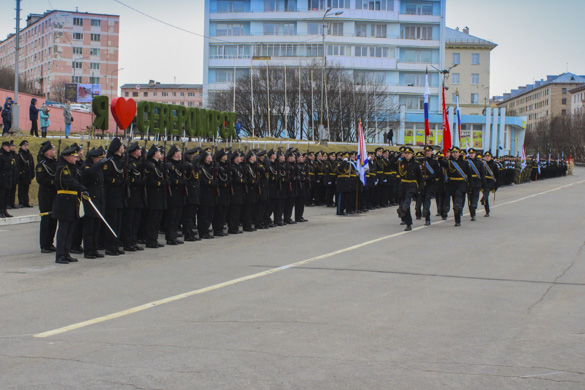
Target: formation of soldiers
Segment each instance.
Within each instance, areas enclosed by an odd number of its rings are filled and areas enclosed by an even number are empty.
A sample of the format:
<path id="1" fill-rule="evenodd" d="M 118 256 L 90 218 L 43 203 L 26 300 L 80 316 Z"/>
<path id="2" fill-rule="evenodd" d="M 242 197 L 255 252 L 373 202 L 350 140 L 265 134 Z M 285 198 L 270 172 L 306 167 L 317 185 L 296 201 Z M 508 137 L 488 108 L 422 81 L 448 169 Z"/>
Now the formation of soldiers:
<path id="1" fill-rule="evenodd" d="M 357 152 L 300 152 L 296 149 L 278 150 L 185 149 L 181 144 L 152 146 L 147 150 L 136 142 L 124 144 L 116 137 L 105 150 L 101 147 L 83 151 L 82 145 L 72 144 L 59 154 L 49 140 L 42 143 L 35 168 L 26 141 L 21 142 L 19 153 L 15 154 L 13 142 L 3 142 L 0 164 L 2 183 L 0 216 L 8 217 L 6 207 L 18 181 L 19 204 L 28 205 L 28 185 L 35 176 L 39 185 L 38 200 L 41 214 L 40 233 L 41 253 L 56 253 L 56 262 L 64 264 L 77 261 L 71 254 L 82 254 L 88 259 L 121 255 L 127 252 L 165 246 L 158 240 L 163 232 L 167 246 L 304 222 L 304 207 L 309 206 L 324 206 L 336 208 L 336 214 L 342 216 L 395 206 L 405 230 L 412 230 L 411 206 L 414 202 L 414 217 L 431 225 L 431 206 L 434 200 L 437 216 L 446 220 L 452 207 L 456 226 L 460 226 L 466 200 L 472 222 L 476 219 L 476 208 L 483 207 L 487 218 L 490 214 L 489 194 L 518 179 L 519 159 L 504 157 L 496 161 L 491 154 L 453 148 L 444 155 L 428 146 L 415 155 L 413 149 L 403 146 L 397 152 L 379 148 L 369 153 L 364 184 L 358 175 Z M 564 162 L 555 167 L 541 165 L 541 178 L 567 174 Z M 530 175 L 538 166 L 531 159 L 521 173 Z"/>

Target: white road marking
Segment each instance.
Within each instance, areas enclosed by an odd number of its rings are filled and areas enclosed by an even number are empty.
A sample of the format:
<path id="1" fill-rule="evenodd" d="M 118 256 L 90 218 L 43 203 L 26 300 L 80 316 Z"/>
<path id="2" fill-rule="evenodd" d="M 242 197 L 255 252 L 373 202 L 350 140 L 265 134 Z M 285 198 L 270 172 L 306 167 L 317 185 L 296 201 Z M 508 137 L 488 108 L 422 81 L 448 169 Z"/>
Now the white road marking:
<path id="1" fill-rule="evenodd" d="M 358 249 L 376 243 L 427 228 L 429 226 L 420 226 L 413 229 L 409 232 L 404 231 L 390 235 L 381 237 L 325 254 L 258 273 L 235 279 L 203 288 L 180 294 L 148 303 L 125 310 L 70 325 L 56 329 L 40 333 L 33 335 L 37 338 L 46 338 L 92 325 L 122 317 L 131 314 L 143 311 L 161 305 L 219 289 L 273 274 L 282 271 L 304 265 L 340 254 Z M 496 205 L 495 207 L 514 203 L 565 188 L 577 184 L 585 183 L 585 179 L 581 181 L 576 182 L 521 198 Z M 437 221 L 435 225 L 445 221 Z"/>

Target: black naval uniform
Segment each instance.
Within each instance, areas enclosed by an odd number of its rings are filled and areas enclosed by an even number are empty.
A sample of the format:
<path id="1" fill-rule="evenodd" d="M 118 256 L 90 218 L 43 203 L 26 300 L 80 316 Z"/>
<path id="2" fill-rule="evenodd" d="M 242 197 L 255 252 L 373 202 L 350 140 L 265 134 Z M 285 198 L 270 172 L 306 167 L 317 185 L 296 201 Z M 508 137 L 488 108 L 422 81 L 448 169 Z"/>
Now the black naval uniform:
<path id="1" fill-rule="evenodd" d="M 230 168 L 231 184 L 231 189 L 232 193 L 230 201 L 228 217 L 228 234 L 236 234 L 241 233 L 239 226 L 243 204 L 244 204 L 244 192 L 245 184 L 243 167 L 241 163 L 236 164 L 232 164 Z M 229 157 L 233 158 L 234 156 Z"/>
<path id="2" fill-rule="evenodd" d="M 424 186 L 421 192 L 421 196 L 423 203 L 423 208 L 422 215 L 425 219 L 425 225 L 430 225 L 430 215 L 431 201 L 436 195 L 439 180 L 442 178 L 442 170 L 437 160 L 432 157 L 427 157 L 422 161 L 421 169 L 423 174 Z"/>
<path id="3" fill-rule="evenodd" d="M 336 188 L 337 168 L 337 161 L 329 159 L 324 163 L 324 174 L 325 196 L 325 201 L 328 207 L 335 207 Z"/>
<path id="4" fill-rule="evenodd" d="M 310 195 L 311 187 L 310 189 L 311 181 L 308 170 L 311 169 L 310 165 L 306 163 L 296 163 L 296 176 L 298 177 L 297 184 L 297 192 L 298 196 L 295 205 L 295 222 L 305 222 L 309 220 L 303 219 L 305 204 Z"/>
<path id="5" fill-rule="evenodd" d="M 279 177 L 278 168 L 279 164 L 276 159 L 274 162 L 269 160 L 267 163 L 268 185 L 269 198 L 268 201 L 264 219 L 265 223 L 270 227 L 276 226 L 277 220 L 276 218 L 279 199 L 280 186 L 279 181 Z"/>
<path id="6" fill-rule="evenodd" d="M 146 179 L 148 210 L 146 224 L 145 236 L 146 246 L 149 248 L 157 248 L 165 246 L 158 242 L 158 235 L 160 224 L 162 220 L 164 212 L 166 208 L 166 189 L 167 183 L 164 177 L 164 166 L 162 161 L 155 161 L 151 157 L 144 166 Z"/>
<path id="7" fill-rule="evenodd" d="M 269 207 L 268 206 L 269 199 L 268 168 L 267 166 L 268 164 L 261 160 L 259 155 L 257 159 L 256 169 L 258 181 L 258 201 L 255 220 L 256 221 L 255 226 L 258 229 L 267 229 L 268 227 L 269 221 L 266 221 L 266 211 Z M 266 156 L 263 156 L 264 160 L 268 160 Z"/>
<path id="8" fill-rule="evenodd" d="M 286 207 L 287 199 L 288 187 L 290 184 L 289 178 L 287 176 L 287 163 L 279 161 L 278 164 L 278 198 L 275 202 L 274 213 L 274 221 L 275 225 L 280 226 L 284 226 L 284 212 Z"/>
<path id="9" fill-rule="evenodd" d="M 122 234 L 121 239 L 124 246 L 124 250 L 133 251 L 141 249 L 138 245 L 138 232 L 141 224 L 143 212 L 145 206 L 146 184 L 144 176 L 144 165 L 142 159 L 131 156 L 129 156 L 127 169 L 128 173 L 128 178 L 129 196 L 127 200 L 127 206 L 124 210 L 123 214 L 122 229 Z"/>
<path id="10" fill-rule="evenodd" d="M 476 157 L 472 159 L 468 157 L 467 161 L 469 165 L 469 177 L 468 198 L 468 202 L 471 219 L 474 222 L 476 215 L 476 211 L 478 204 L 481 190 L 484 185 L 485 181 L 484 172 L 484 166 L 481 160 Z"/>
<path id="11" fill-rule="evenodd" d="M 410 208 L 412 200 L 416 199 L 423 185 L 423 180 L 421 167 L 414 157 L 409 160 L 403 159 L 398 166 L 398 173 L 401 179 L 399 196 L 402 201 L 397 211 L 400 218 L 404 221 L 407 226 L 406 230 L 410 230 L 413 221 Z"/>
<path id="12" fill-rule="evenodd" d="M 483 195 L 481 200 L 481 204 L 484 205 L 485 211 L 484 217 L 489 217 L 490 214 L 489 197 L 490 192 L 494 192 L 497 191 L 499 182 L 499 172 L 497 163 L 493 159 L 489 162 L 483 160 L 485 176 L 485 181 L 483 189 Z"/>
<path id="13" fill-rule="evenodd" d="M 446 169 L 446 173 L 448 177 L 448 185 L 447 183 L 448 194 L 453 203 L 454 219 L 455 217 L 456 226 L 460 226 L 461 220 L 461 214 L 463 210 L 463 202 L 464 196 L 467 190 L 469 178 L 469 172 L 468 174 L 469 167 L 461 155 L 457 161 L 451 156 L 448 160 L 444 159 L 440 160 L 441 165 Z"/>
<path id="14" fill-rule="evenodd" d="M 90 198 L 94 205 L 103 216 L 105 212 L 105 195 L 103 169 L 103 164 L 106 162 L 102 160 L 95 163 L 92 162 L 92 157 L 88 156 L 82 168 L 81 181 L 86 188 Z M 85 213 L 83 227 L 83 244 L 85 257 L 90 258 L 94 258 L 99 256 L 98 251 L 98 246 L 99 238 L 102 222 L 100 217 L 90 204 L 88 200 L 83 199 L 84 209 Z"/>
<path id="15" fill-rule="evenodd" d="M 352 165 L 349 161 L 344 159 L 337 164 L 337 174 L 336 187 L 338 195 L 337 198 L 337 215 L 347 215 L 352 209 L 352 202 L 353 198 L 351 192 L 351 182 L 353 179 L 353 173 L 355 173 Z"/>
<path id="16" fill-rule="evenodd" d="M 292 220 L 292 213 L 294 208 L 297 201 L 298 193 L 298 183 L 297 185 L 298 178 L 296 170 L 296 162 L 289 162 L 287 166 L 286 166 L 288 182 L 287 194 L 286 203 L 284 214 L 284 224 L 292 224 L 296 223 Z"/>
<path id="17" fill-rule="evenodd" d="M 245 183 L 246 187 L 244 198 L 244 202 L 241 219 L 242 219 L 243 230 L 249 232 L 255 230 L 252 224 L 255 223 L 256 209 L 258 201 L 258 185 L 256 171 L 254 165 L 247 162 L 244 168 Z"/>
<path id="18" fill-rule="evenodd" d="M 106 194 L 105 203 L 105 217 L 108 223 L 115 233 L 120 237 L 121 231 L 124 208 L 126 207 L 126 197 L 127 181 L 124 177 L 124 167 L 125 163 L 123 157 L 115 154 L 112 154 L 103 166 L 104 180 Z M 106 228 L 105 239 L 106 254 L 115 256 L 122 253 L 119 250 L 121 244 L 120 239 L 113 236 L 109 229 Z"/>
<path id="19" fill-rule="evenodd" d="M 18 199 L 20 207 L 31 207 L 29 199 L 29 190 L 32 179 L 35 177 L 35 170 L 34 159 L 29 150 L 23 150 L 22 147 L 19 151 L 16 163 L 19 172 L 18 181 Z"/>
<path id="20" fill-rule="evenodd" d="M 214 176 L 214 167 L 209 163 L 202 162 L 199 175 L 200 185 L 200 203 L 197 216 L 198 224 L 199 237 L 205 239 L 212 238 L 209 233 L 209 228 L 212 222 L 216 203 L 216 196 L 215 192 L 217 188 L 217 182 Z"/>
<path id="21" fill-rule="evenodd" d="M 214 212 L 213 221 L 213 231 L 215 237 L 221 237 L 227 235 L 224 232 L 224 227 L 227 221 L 228 210 L 230 203 L 230 192 L 229 171 L 229 167 L 227 166 L 227 162 L 216 161 L 215 173 L 217 178 L 218 194 L 217 201 Z"/>
<path id="22" fill-rule="evenodd" d="M 165 232 L 167 245 L 175 245 L 183 243 L 177 237 L 178 226 L 179 224 L 185 202 L 185 187 L 183 177 L 183 168 L 181 160 L 175 160 L 169 157 L 173 152 L 172 148 L 165 168 L 167 169 L 168 175 L 168 183 L 170 190 L 167 195 L 167 208 L 165 214 Z"/>
<path id="23" fill-rule="evenodd" d="M 57 241 L 56 262 L 63 264 L 78 261 L 70 256 L 70 252 L 74 230 L 79 219 L 79 209 L 80 203 L 79 192 L 86 192 L 86 187 L 81 184 L 80 179 L 76 165 L 68 163 L 62 156 L 56 168 L 55 179 L 55 185 L 57 193 L 55 199 L 51 216 L 58 221 L 59 225 L 57 233 Z"/>
<path id="24" fill-rule="evenodd" d="M 186 197 L 185 207 L 183 211 L 182 223 L 183 233 L 185 241 L 194 241 L 199 240 L 195 235 L 194 229 L 197 211 L 199 206 L 199 172 L 198 161 L 200 160 L 200 156 L 196 156 L 190 161 L 186 161 L 184 166 L 185 174 L 185 185 L 187 194 Z"/>
<path id="25" fill-rule="evenodd" d="M 56 194 L 56 190 L 54 182 L 57 165 L 57 160 L 45 157 L 44 155 L 39 155 L 39 161 L 36 167 L 36 180 L 39 185 L 38 198 L 39 210 L 41 214 L 51 212 Z M 40 248 L 43 253 L 50 253 L 54 248 L 53 243 L 57 226 L 57 220 L 48 215 L 41 216 L 40 227 Z"/>
<path id="26" fill-rule="evenodd" d="M 13 178 L 13 174 L 15 163 L 11 153 L 2 149 L 0 153 L 0 219 L 11 215 L 7 213 L 7 209 L 10 204 L 10 195 L 12 188 Z"/>

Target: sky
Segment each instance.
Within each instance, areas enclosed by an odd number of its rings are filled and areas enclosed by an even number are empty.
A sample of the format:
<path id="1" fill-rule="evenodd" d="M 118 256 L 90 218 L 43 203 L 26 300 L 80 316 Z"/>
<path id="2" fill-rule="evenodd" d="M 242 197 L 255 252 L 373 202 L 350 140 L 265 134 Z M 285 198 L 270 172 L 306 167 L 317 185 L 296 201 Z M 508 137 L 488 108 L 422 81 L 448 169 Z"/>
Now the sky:
<path id="1" fill-rule="evenodd" d="M 469 27 L 472 35 L 492 41 L 498 45 L 491 53 L 491 66 L 490 95 L 500 95 L 518 86 L 532 83 L 549 75 L 559 74 L 567 71 L 585 76 L 585 45 L 582 41 L 582 21 L 585 14 L 585 0 L 447 0 L 446 22 L 448 27 Z M 21 0 L 21 26 L 26 26 L 26 16 L 31 13 L 43 13 L 48 10 L 73 10 L 120 15 L 120 34 L 119 67 L 124 69 L 119 72 L 119 85 L 130 83 L 147 83 L 150 79 L 165 83 L 203 83 L 203 60 L 204 0 L 120 0 L 127 5 L 155 18 L 189 31 L 181 31 L 149 18 L 113 0 Z M 15 0 L 0 0 L 0 39 L 13 32 L 15 27 Z"/>

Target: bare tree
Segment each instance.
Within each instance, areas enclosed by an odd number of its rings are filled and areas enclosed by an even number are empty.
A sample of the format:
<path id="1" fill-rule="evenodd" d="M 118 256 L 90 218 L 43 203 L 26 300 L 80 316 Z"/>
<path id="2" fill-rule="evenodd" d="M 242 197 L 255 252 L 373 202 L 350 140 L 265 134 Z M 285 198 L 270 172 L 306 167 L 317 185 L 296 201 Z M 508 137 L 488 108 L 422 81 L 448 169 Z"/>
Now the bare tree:
<path id="1" fill-rule="evenodd" d="M 578 161 L 585 161 L 585 116 L 581 115 L 572 116 L 564 115 L 555 117 L 549 120 L 543 120 L 537 123 L 534 129 L 527 132 L 525 139 L 525 146 L 528 151 L 535 153 L 540 152 L 541 156 L 548 156 L 549 152 L 554 158 L 561 157 L 563 154 L 565 158 L 570 155 Z"/>
<path id="2" fill-rule="evenodd" d="M 210 94 L 210 108 L 224 111 L 232 111 L 235 91 L 235 109 L 241 122 L 244 134 L 265 137 L 283 137 L 310 139 L 314 136 L 318 140 L 318 135 L 315 131 L 321 123 L 330 130 L 330 141 L 355 141 L 358 124 L 362 120 L 365 137 L 373 138 L 396 121 L 398 110 L 397 100 L 386 91 L 383 80 L 364 73 L 356 76 L 351 72 L 337 66 L 328 67 L 325 71 L 325 85 L 323 85 L 322 69 L 319 63 L 314 63 L 298 66 L 267 66 L 254 68 L 253 72 L 239 78 L 227 90 Z"/>
<path id="3" fill-rule="evenodd" d="M 14 91 L 15 73 L 13 67 L 0 67 L 0 88 L 8 90 Z M 40 95 L 41 91 L 34 81 L 30 81 L 23 77 L 24 76 L 19 76 L 19 92 L 26 93 L 36 95 Z"/>

